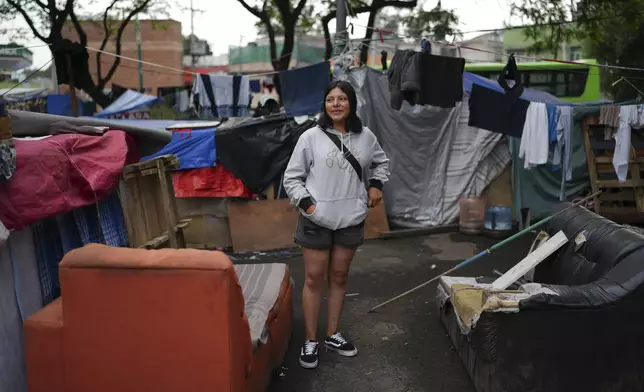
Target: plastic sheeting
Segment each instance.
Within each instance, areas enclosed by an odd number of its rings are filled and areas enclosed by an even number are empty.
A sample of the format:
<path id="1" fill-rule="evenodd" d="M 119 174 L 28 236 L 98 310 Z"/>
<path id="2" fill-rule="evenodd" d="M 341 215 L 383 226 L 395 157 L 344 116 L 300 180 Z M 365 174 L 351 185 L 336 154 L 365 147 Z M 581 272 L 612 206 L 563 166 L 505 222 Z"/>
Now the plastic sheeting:
<path id="1" fill-rule="evenodd" d="M 0 183 L 0 219 L 9 230 L 19 229 L 45 218 L 55 216 L 83 206 L 93 204 L 105 198 L 117 187 L 123 168 L 127 164 L 138 161 L 134 141 L 124 131 L 109 131 L 103 137 L 71 134 L 53 136 L 38 140 L 14 139 L 17 155 L 17 169 L 10 181 Z"/>
<path id="2" fill-rule="evenodd" d="M 42 302 L 38 269 L 31 229 L 27 228 L 23 230 L 13 232 L 5 246 L 0 248 L 0 354 L 0 391 L 27 392 L 24 349 L 24 342 L 22 330 L 22 322 L 42 307 Z"/>
<path id="3" fill-rule="evenodd" d="M 162 155 L 169 154 L 174 154 L 178 157 L 180 164 L 180 169 L 189 169 L 206 168 L 214 166 L 216 159 L 215 136 L 215 129 L 208 129 L 198 130 L 185 129 L 174 131 L 170 143 L 162 148 L 161 150 L 152 155 L 141 158 L 141 161 L 149 160 Z"/>
<path id="4" fill-rule="evenodd" d="M 640 349 L 644 343 L 644 271 L 641 261 L 644 256 L 644 236 L 597 215 L 581 207 L 575 207 L 554 218 L 546 229 L 551 235 L 562 229 L 570 241 L 538 266 L 535 272 L 535 280 L 553 282 L 545 285 L 558 295 L 538 294 L 520 301 L 520 311 L 515 314 L 507 314 L 484 312 L 470 333 L 462 335 L 450 301 L 440 306 L 440 316 L 456 349 L 478 392 L 530 392 L 553 391 L 618 392 L 644 391 L 644 352 Z M 571 205 L 565 202 L 555 209 L 560 210 Z"/>
<path id="5" fill-rule="evenodd" d="M 222 198 L 253 198 L 253 192 L 245 186 L 243 182 L 234 176 L 221 165 L 215 167 L 178 171 L 171 174 L 176 197 L 181 198 L 205 197 Z"/>
<path id="6" fill-rule="evenodd" d="M 135 124 L 125 121 L 84 117 L 82 118 L 69 117 L 50 114 L 11 110 L 9 112 L 11 117 L 12 125 L 12 132 L 14 137 L 36 137 L 49 135 L 49 129 L 51 124 L 55 122 L 67 122 L 74 125 L 80 126 L 84 125 L 93 126 L 105 126 L 113 129 L 122 130 L 135 137 L 138 141 L 139 155 L 143 156 L 152 154 L 160 149 L 170 141 L 172 136 L 171 132 L 166 130 L 157 128 L 155 121 L 140 121 Z M 173 123 L 181 123 L 178 121 L 173 121 Z"/>
<path id="7" fill-rule="evenodd" d="M 308 121 L 299 125 L 292 119 L 280 116 L 266 118 L 250 119 L 226 126 L 226 122 L 219 128 L 215 135 L 219 162 L 229 171 L 255 193 L 260 193 L 284 171 L 297 140 L 304 131 L 314 126 L 315 121 Z"/>
<path id="8" fill-rule="evenodd" d="M 362 69 L 349 73 L 348 78 L 357 89 L 359 97 L 358 113 L 363 121 L 377 136 L 390 161 L 390 181 L 386 183 L 384 194 L 388 216 L 393 224 L 400 226 L 430 226 L 447 224 L 458 218 L 458 199 L 464 195 L 480 195 L 493 179 L 499 175 L 510 160 L 507 145 L 502 142 L 502 135 L 468 126 L 467 96 L 451 110 L 426 106 L 412 106 L 405 102 L 400 111 L 391 109 L 389 88 L 386 74 L 371 69 Z"/>
<path id="9" fill-rule="evenodd" d="M 160 98 L 153 96 L 143 94 L 133 90 L 127 90 L 122 95 L 106 108 L 102 111 L 96 114 L 95 117 L 107 117 L 132 111 L 152 104 L 161 100 Z"/>

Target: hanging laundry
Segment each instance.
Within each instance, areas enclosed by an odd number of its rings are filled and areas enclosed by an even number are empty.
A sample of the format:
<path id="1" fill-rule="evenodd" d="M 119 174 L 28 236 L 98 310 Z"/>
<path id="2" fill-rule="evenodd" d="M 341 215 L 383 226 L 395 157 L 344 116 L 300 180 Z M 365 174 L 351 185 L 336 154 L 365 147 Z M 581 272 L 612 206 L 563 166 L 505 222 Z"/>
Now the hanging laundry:
<path id="1" fill-rule="evenodd" d="M 425 52 L 417 52 L 413 50 L 397 50 L 387 72 L 391 96 L 391 107 L 399 111 L 404 100 L 413 105 L 428 105 L 446 108 L 453 108 L 456 102 L 462 101 L 463 85 L 463 76 L 465 60 L 461 58 L 433 55 Z"/>
<path id="2" fill-rule="evenodd" d="M 6 242 L 9 237 L 10 233 L 8 229 L 6 228 L 2 222 L 1 220 L 0 223 L 0 247 L 1 249 Z"/>
<path id="3" fill-rule="evenodd" d="M 292 117 L 315 114 L 319 113 L 323 109 L 324 93 L 330 82 L 330 75 L 329 62 L 325 61 L 317 64 L 301 68 L 279 72 L 279 79 L 281 83 L 281 88 L 282 100 L 287 116 Z"/>
<path id="4" fill-rule="evenodd" d="M 184 89 L 174 93 L 174 98 L 175 102 L 173 108 L 180 113 L 184 113 L 184 112 L 188 111 L 190 105 L 189 98 L 189 91 Z"/>
<path id="5" fill-rule="evenodd" d="M 516 97 L 486 88 L 477 84 L 473 84 L 470 95 L 469 101 L 470 117 L 469 115 L 468 125 L 479 128 L 520 138 L 522 134 L 526 118 L 526 113 L 531 102 Z M 547 125 L 543 125 L 547 130 Z"/>
<path id="6" fill-rule="evenodd" d="M 16 151 L 14 147 L 13 139 L 8 139 L 6 140 L 0 140 L 0 180 L 9 180 L 13 175 L 16 170 L 16 159 L 17 161 Z"/>
<path id="7" fill-rule="evenodd" d="M 62 248 L 62 242 L 55 218 L 48 218 L 39 221 L 32 226 L 33 241 L 35 246 L 38 265 L 38 272 L 40 280 L 43 306 L 45 306 L 60 296 L 60 286 L 58 272 L 58 265 L 64 256 L 64 252 Z"/>
<path id="8" fill-rule="evenodd" d="M 16 169 L 16 153 L 12 137 L 11 120 L 6 109 L 6 103 L 0 96 L 0 181 L 9 180 L 12 176 Z"/>
<path id="9" fill-rule="evenodd" d="M 616 144 L 612 162 L 620 183 L 626 181 L 627 177 L 631 146 L 631 125 L 637 125 L 639 121 L 638 109 L 636 105 L 625 105 L 619 107 L 619 125 L 615 134 L 615 140 Z"/>
<path id="10" fill-rule="evenodd" d="M 196 130 L 188 129 L 178 130 L 172 133 L 172 138 L 170 142 L 155 154 L 141 158 L 141 161 L 149 160 L 167 154 L 173 154 L 178 157 L 180 164 L 180 169 L 190 169 L 211 167 L 215 165 L 216 159 L 215 130 L 214 128 Z"/>
<path id="11" fill-rule="evenodd" d="M 546 105 L 548 120 L 548 137 L 550 143 L 555 143 L 557 140 L 557 105 L 548 104 Z"/>
<path id="12" fill-rule="evenodd" d="M 250 82 L 248 76 L 242 75 L 231 76 L 227 75 L 201 74 L 199 78 L 194 78 L 193 87 L 193 104 L 197 106 L 201 115 L 221 118 L 240 117 L 245 117 L 249 115 L 249 109 L 251 93 L 250 92 Z"/>
<path id="13" fill-rule="evenodd" d="M 602 106 L 600 109 L 600 114 L 599 123 L 605 125 L 611 126 L 616 128 L 619 126 L 620 106 Z"/>
<path id="14" fill-rule="evenodd" d="M 548 114 L 546 106 L 544 103 L 531 102 L 527 111 L 519 151 L 519 158 L 524 158 L 524 168 L 529 169 L 533 167 L 547 163 L 548 159 L 549 147 L 548 122 Z"/>
<path id="15" fill-rule="evenodd" d="M 250 91 L 253 93 L 260 93 L 261 91 L 261 81 L 258 79 L 252 79 L 254 80 L 250 80 Z"/>
<path id="16" fill-rule="evenodd" d="M 556 143 L 553 154 L 552 163 L 554 165 L 561 165 L 563 170 L 563 177 L 565 181 L 570 181 L 572 178 L 572 169 L 571 165 L 572 155 L 572 124 L 573 120 L 572 115 L 572 108 L 569 106 L 558 106 L 557 111 L 556 138 Z"/>

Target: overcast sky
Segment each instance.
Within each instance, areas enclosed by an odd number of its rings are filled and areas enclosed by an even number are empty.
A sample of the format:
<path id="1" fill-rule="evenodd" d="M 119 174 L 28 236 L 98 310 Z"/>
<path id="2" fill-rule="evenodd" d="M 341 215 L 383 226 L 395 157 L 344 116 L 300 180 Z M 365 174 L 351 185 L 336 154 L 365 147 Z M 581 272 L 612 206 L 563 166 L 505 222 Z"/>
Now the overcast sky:
<path id="1" fill-rule="evenodd" d="M 194 8 L 203 11 L 194 15 L 195 35 L 208 41 L 214 54 L 226 53 L 230 45 L 238 46 L 241 39 L 244 44 L 256 38 L 256 33 L 254 25 L 256 18 L 242 7 L 237 0 L 193 0 Z M 504 23 L 509 21 L 509 0 L 441 0 L 444 8 L 455 9 L 461 21 L 461 31 L 467 31 L 502 27 Z M 181 22 L 184 35 L 190 34 L 190 13 L 177 10 L 171 12 L 170 17 Z M 34 52 L 34 62 L 33 67 L 38 67 L 48 61 L 51 56 L 47 47 L 30 49 Z M 38 45 L 43 43 L 37 39 L 17 41 L 25 46 Z M 9 24 L 2 24 L 2 27 L 17 28 L 27 26 L 20 20 Z M 364 28 L 355 27 L 353 37 L 364 37 Z M 357 24 L 366 25 L 367 13 L 353 22 Z M 175 0 L 186 8 L 190 6 L 190 0 Z M 7 43 L 10 37 L 0 37 L 0 43 Z M 427 0 L 427 7 L 431 7 L 435 4 L 433 0 Z M 334 22 L 331 22 L 332 32 L 334 29 Z"/>

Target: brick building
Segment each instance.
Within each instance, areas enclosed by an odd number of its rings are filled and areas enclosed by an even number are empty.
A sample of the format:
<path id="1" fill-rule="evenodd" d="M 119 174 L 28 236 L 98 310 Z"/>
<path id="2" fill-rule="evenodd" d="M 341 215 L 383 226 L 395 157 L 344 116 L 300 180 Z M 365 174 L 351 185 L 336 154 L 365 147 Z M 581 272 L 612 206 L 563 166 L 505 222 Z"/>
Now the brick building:
<path id="1" fill-rule="evenodd" d="M 173 20 L 140 20 L 142 59 L 144 61 L 159 64 L 179 70 L 183 69 L 183 45 L 181 29 L 181 23 Z M 157 95 L 157 88 L 183 85 L 184 80 L 181 72 L 143 64 L 143 84 L 146 94 Z M 139 86 L 138 62 L 121 58 L 121 62 L 114 75 L 107 84 L 106 88 L 110 88 L 113 84 L 137 90 Z M 137 59 L 136 22 L 132 20 L 127 26 L 123 34 L 121 42 L 121 55 Z M 99 49 L 105 35 L 101 22 L 91 21 L 80 21 L 87 36 L 89 47 Z M 115 58 L 109 55 L 101 54 L 101 70 L 103 76 L 107 73 Z M 96 52 L 89 51 L 89 66 L 90 72 L 96 82 L 97 62 Z M 78 35 L 69 23 L 63 36 L 73 41 L 78 41 Z M 111 53 L 115 52 L 115 41 L 112 37 L 104 50 Z"/>

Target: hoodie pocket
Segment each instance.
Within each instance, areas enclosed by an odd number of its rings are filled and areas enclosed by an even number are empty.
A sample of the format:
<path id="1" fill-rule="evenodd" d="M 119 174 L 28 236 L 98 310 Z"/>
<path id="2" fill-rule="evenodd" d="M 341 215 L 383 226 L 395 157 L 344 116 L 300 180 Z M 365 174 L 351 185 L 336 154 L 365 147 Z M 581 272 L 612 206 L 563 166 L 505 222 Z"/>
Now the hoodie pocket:
<path id="1" fill-rule="evenodd" d="M 313 222 L 321 226 L 332 230 L 357 225 L 365 219 L 368 211 L 367 202 L 360 197 L 355 198 L 350 198 L 331 201 L 318 201 L 316 205 L 316 210 L 307 218 Z"/>

